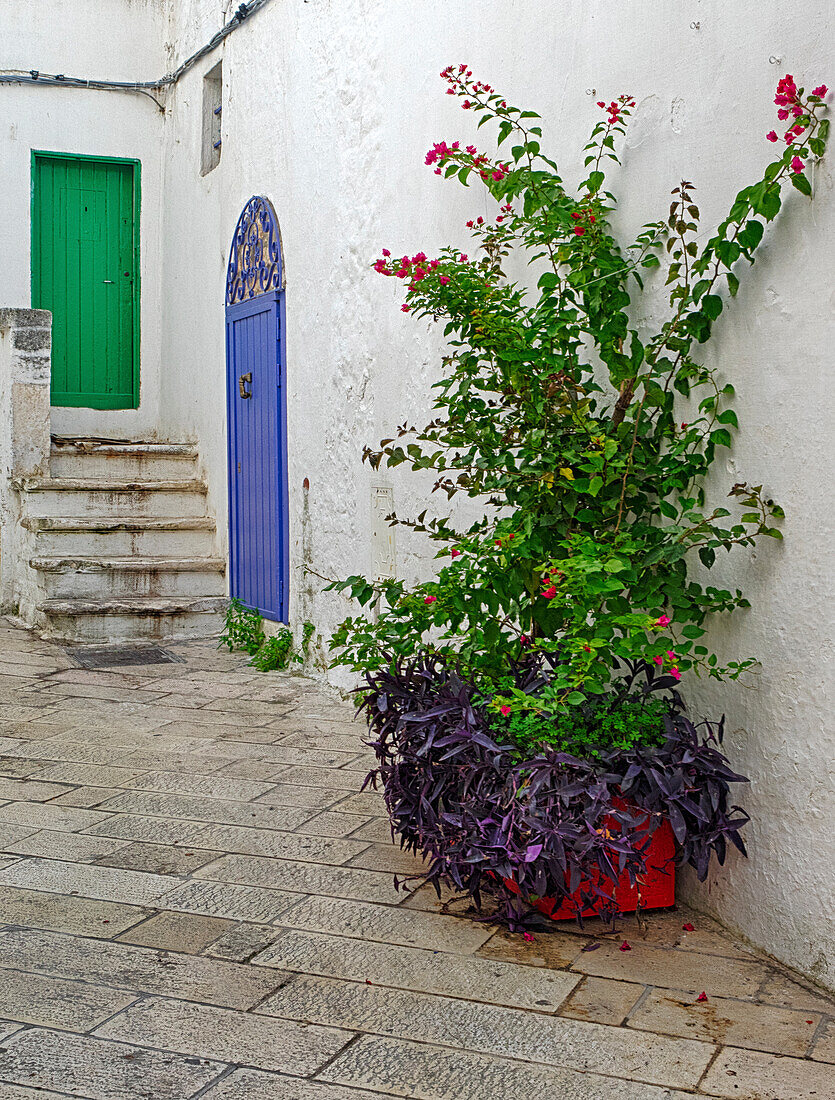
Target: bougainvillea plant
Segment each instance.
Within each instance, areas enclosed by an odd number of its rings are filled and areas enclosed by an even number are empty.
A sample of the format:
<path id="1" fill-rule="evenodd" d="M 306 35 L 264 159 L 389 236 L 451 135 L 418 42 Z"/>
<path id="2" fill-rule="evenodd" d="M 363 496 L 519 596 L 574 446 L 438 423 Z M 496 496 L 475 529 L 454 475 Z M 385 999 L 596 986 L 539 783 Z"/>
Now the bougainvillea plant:
<path id="1" fill-rule="evenodd" d="M 471 257 L 456 247 L 396 258 L 385 249 L 373 268 L 405 287 L 404 312 L 440 323 L 448 345 L 441 377 L 434 387 L 434 418 L 422 428 L 406 423 L 363 457 L 374 467 L 406 465 L 436 474 L 435 489 L 450 499 L 461 493 L 484 503 L 482 519 L 460 531 L 451 517 L 396 519 L 434 539 L 441 564 L 435 576 L 417 585 L 352 577 L 333 586 L 376 608 L 376 617 L 349 617 L 333 636 L 337 661 L 369 673 L 416 655 L 432 655 L 456 669 L 495 714 L 560 713 L 610 691 L 612 670 L 625 661 L 647 661 L 675 683 L 687 670 L 734 678 L 752 663 L 747 657 L 722 665 L 702 642 L 707 617 L 748 605 L 741 591 L 709 586 L 692 574 L 691 562 L 710 570 L 718 552 L 751 545 L 761 536 L 780 538 L 781 509 L 759 484 L 730 485 L 727 506 L 707 502 L 706 477 L 739 425 L 730 404 L 735 390 L 722 369 L 700 362 L 698 352 L 739 286 L 739 268 L 750 262 L 781 206 L 787 185 L 811 195 L 810 168 L 824 153 L 828 132 L 822 85 L 808 94 L 786 75 L 774 99 L 786 133 L 766 136 L 783 147 L 756 182 L 739 190 L 724 221 L 704 240 L 691 181 L 675 186 L 667 218 L 645 225 L 634 242 L 622 247 L 609 224 L 616 201 L 606 182 L 635 103 L 628 95 L 596 106 L 603 112 L 584 149 L 585 178 L 574 193 L 566 187 L 556 162 L 543 152 L 537 114 L 518 109 L 461 65 L 443 70 L 448 92 L 483 123 L 496 122 L 499 154 L 488 154 L 472 144 L 437 142 L 425 157 L 434 172 L 465 184 L 478 181 L 495 201 L 495 213 L 467 222 L 477 250 Z M 639 321 L 643 276 L 664 265 L 670 312 L 654 331 Z M 509 669 L 523 652 L 557 654 L 534 695 L 520 688 Z M 504 273 L 511 259 L 529 262 L 530 277 L 514 283 Z"/>

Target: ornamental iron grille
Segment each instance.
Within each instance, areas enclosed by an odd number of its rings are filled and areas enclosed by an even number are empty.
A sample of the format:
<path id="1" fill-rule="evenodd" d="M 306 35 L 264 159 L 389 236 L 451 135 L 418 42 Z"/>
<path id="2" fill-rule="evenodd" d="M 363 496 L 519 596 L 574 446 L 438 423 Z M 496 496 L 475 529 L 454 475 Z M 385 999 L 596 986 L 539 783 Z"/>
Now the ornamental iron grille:
<path id="1" fill-rule="evenodd" d="M 233 238 L 226 280 L 226 306 L 243 302 L 273 291 L 284 290 L 284 278 L 280 232 L 275 212 L 269 200 L 263 196 L 253 196 L 246 204 L 237 224 Z"/>

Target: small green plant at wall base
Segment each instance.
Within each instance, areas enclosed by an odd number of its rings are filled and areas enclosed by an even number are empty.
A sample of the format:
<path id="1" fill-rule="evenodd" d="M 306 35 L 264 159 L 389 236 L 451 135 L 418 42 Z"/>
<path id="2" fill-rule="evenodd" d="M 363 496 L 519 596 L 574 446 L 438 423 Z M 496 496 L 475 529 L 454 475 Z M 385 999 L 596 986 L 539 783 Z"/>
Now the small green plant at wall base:
<path id="1" fill-rule="evenodd" d="M 280 627 L 276 634 L 267 638 L 249 662 L 250 665 L 261 671 L 282 670 L 287 668 L 291 660 L 300 662 L 301 658 L 293 652 L 294 644 L 292 631 L 287 627 Z"/>
<path id="2" fill-rule="evenodd" d="M 232 598 L 224 616 L 224 626 L 219 639 L 219 645 L 225 645 L 230 651 L 243 650 L 252 655 L 257 653 L 264 643 L 265 637 L 262 624 L 262 619 L 258 612 L 246 606 L 238 598 Z"/>

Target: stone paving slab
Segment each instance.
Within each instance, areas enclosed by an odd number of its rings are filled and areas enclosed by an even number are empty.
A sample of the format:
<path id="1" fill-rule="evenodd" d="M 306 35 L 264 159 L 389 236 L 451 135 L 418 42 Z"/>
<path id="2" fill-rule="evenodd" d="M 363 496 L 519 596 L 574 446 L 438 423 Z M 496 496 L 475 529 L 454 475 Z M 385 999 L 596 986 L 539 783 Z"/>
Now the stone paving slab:
<path id="1" fill-rule="evenodd" d="M 184 884 L 165 896 L 160 903 L 165 909 L 224 917 L 231 919 L 270 923 L 281 919 L 286 911 L 298 902 L 298 895 L 276 890 L 210 881 L 193 881 Z"/>
<path id="2" fill-rule="evenodd" d="M 112 854 L 127 846 L 128 842 L 102 837 L 97 837 L 76 833 L 63 833 L 47 830 L 43 830 L 31 834 L 24 838 L 6 846 L 6 850 L 20 855 L 49 858 L 60 852 L 61 856 L 68 861 L 79 862 L 93 861 Z"/>
<path id="3" fill-rule="evenodd" d="M 227 855 L 195 872 L 195 877 L 293 891 L 302 893 L 396 905 L 403 900 L 403 892 L 395 889 L 391 875 L 349 867 L 326 867 L 312 863 L 244 855 Z"/>
<path id="4" fill-rule="evenodd" d="M 98 1036 L 174 1051 L 199 1058 L 219 1058 L 227 1062 L 307 1076 L 324 1067 L 353 1037 L 352 1033 L 334 1028 L 276 1019 L 201 1005 L 152 998 L 141 1003 L 97 1029 Z"/>
<path id="5" fill-rule="evenodd" d="M 170 794 L 136 791 L 121 794 L 101 805 L 102 811 L 148 815 L 232 824 L 265 829 L 291 830 L 313 814 L 300 808 L 267 806 L 206 797 L 202 795 Z"/>
<path id="6" fill-rule="evenodd" d="M 702 1039 L 720 1044 L 802 1057 L 806 1055 L 821 1019 L 818 1013 L 800 1012 L 712 996 L 700 1003 L 694 994 L 657 989 L 652 991 L 636 1010 L 629 1015 L 628 1026 L 640 1029 Z"/>
<path id="7" fill-rule="evenodd" d="M 58 1093 L 51 1090 L 47 1091 L 9 1083 L 4 1081 L 0 1081 L 0 1100 L 64 1100 L 71 1095 L 64 1092 Z M 74 1100 L 78 1100 L 77 1093 Z"/>
<path id="8" fill-rule="evenodd" d="M 58 978 L 83 980 L 141 992 L 246 1010 L 259 1002 L 281 984 L 282 975 L 275 971 L 244 966 L 220 960 L 159 951 L 120 943 L 28 931 L 0 931 L 0 966 L 4 969 L 21 969 Z"/>
<path id="9" fill-rule="evenodd" d="M 11 802 L 0 806 L 0 823 L 31 826 L 31 831 L 42 829 L 52 829 L 67 832 L 85 829 L 105 820 L 108 814 L 100 812 L 61 806 L 48 803 Z"/>
<path id="10" fill-rule="evenodd" d="M 75 981 L 68 981 L 15 970 L 4 969 L 0 975 L 0 1014 L 10 1020 L 57 1029 L 80 1032 L 89 1031 L 136 1000 L 136 993 Z"/>
<path id="11" fill-rule="evenodd" d="M 835 1100 L 835 1072 L 819 1063 L 772 1054 L 729 1047 L 721 1051 L 702 1084 L 702 1090 L 710 1095 L 735 1100 Z"/>
<path id="12" fill-rule="evenodd" d="M 121 785 L 131 788 L 157 792 L 205 796 L 209 798 L 242 801 L 246 802 L 266 794 L 274 788 L 271 783 L 215 776 L 189 775 L 176 772 L 155 771 Z"/>
<path id="13" fill-rule="evenodd" d="M 42 1030 L 30 1030 L 12 1038 L 0 1053 L 0 1080 L 55 1090 L 64 1090 L 71 1095 L 89 1100 L 184 1100 L 214 1079 L 225 1067 L 222 1063 L 185 1057 L 166 1052 L 153 1051 L 137 1046 Z"/>
<path id="14" fill-rule="evenodd" d="M 280 934 L 280 930 L 265 925 L 246 922 L 240 922 L 206 948 L 205 954 L 215 957 L 237 962 L 248 962 L 257 954 L 265 950 L 275 939 Z"/>
<path id="15" fill-rule="evenodd" d="M 579 985 L 560 1009 L 559 1015 L 615 1026 L 619 1026 L 624 1023 L 630 1012 L 645 993 L 644 985 L 592 977 L 584 977 Z"/>
<path id="16" fill-rule="evenodd" d="M 574 969 L 596 976 L 662 986 L 666 988 L 743 998 L 754 998 L 768 973 L 766 967 L 758 962 L 716 957 L 682 951 L 665 951 L 629 940 L 631 951 L 621 951 L 619 942 L 606 942 L 593 952 L 578 954 L 573 965 Z"/>
<path id="17" fill-rule="evenodd" d="M 287 930 L 266 950 L 252 959 L 253 964 L 377 985 L 523 1008 L 546 1013 L 555 1013 L 580 979 L 565 973 L 465 957 L 451 957 L 444 952 L 361 941 L 346 941 L 327 935 Z"/>
<path id="18" fill-rule="evenodd" d="M 300 901 L 281 916 L 281 924 L 352 938 L 413 947 L 436 949 L 444 953 L 472 955 L 493 933 L 489 927 L 451 917 L 439 917 L 371 903 L 321 896 L 309 896 Z"/>
<path id="19" fill-rule="evenodd" d="M 322 1077 L 352 1087 L 409 1089 L 395 1095 L 414 1097 L 420 1100 L 537 1100 L 541 1097 L 563 1100 L 685 1100 L 693 1094 L 561 1068 L 544 1067 L 501 1058 L 378 1037 L 364 1037 L 328 1066 Z"/>
<path id="20" fill-rule="evenodd" d="M 0 923 L 50 931 L 63 932 L 73 935 L 107 938 L 113 937 L 151 915 L 153 910 L 139 906 L 66 895 L 0 886 Z"/>
<path id="21" fill-rule="evenodd" d="M 74 893 L 94 899 L 121 901 L 143 905 L 153 904 L 175 888 L 178 880 L 144 872 L 131 871 L 49 859 L 27 858 L 0 872 L 0 885 L 15 886 L 65 894 Z"/>
<path id="22" fill-rule="evenodd" d="M 0 799 L 22 802 L 45 802 L 57 796 L 68 792 L 71 788 L 70 784 L 63 785 L 32 779 L 13 779 L 0 777 Z"/>
<path id="23" fill-rule="evenodd" d="M 256 1070 L 237 1069 L 210 1089 L 201 1100 L 364 1100 L 392 1100 L 396 1097 L 400 1100 L 407 1094 L 401 1093 L 386 1093 L 309 1081 Z"/>
<path id="24" fill-rule="evenodd" d="M 112 841 L 113 845 L 118 845 L 111 853 L 98 859 L 98 865 L 143 871 L 159 874 L 182 875 L 192 872 L 217 858 L 217 852 L 193 847 L 178 847 L 174 845 L 153 844 L 125 841 Z M 96 838 L 104 840 L 109 838 Z"/>
<path id="25" fill-rule="evenodd" d="M 0 849 L 6 850 L 25 838 L 34 834 L 35 830 L 26 826 L 17 826 L 0 824 Z"/>
<path id="26" fill-rule="evenodd" d="M 235 922 L 226 919 L 167 911 L 156 915 L 119 936 L 118 941 L 135 945 L 191 954 L 198 954 L 205 948 L 236 927 Z"/>
<path id="27" fill-rule="evenodd" d="M 527 1062 L 550 1064 L 585 1072 L 596 1072 L 646 1083 L 694 1089 L 716 1051 L 715 1045 L 690 1039 L 676 1039 L 518 1010 L 322 978 L 298 976 L 290 978 L 277 992 L 258 1007 L 257 1011 L 287 1018 L 334 1024 L 339 1027 L 514 1058 Z"/>

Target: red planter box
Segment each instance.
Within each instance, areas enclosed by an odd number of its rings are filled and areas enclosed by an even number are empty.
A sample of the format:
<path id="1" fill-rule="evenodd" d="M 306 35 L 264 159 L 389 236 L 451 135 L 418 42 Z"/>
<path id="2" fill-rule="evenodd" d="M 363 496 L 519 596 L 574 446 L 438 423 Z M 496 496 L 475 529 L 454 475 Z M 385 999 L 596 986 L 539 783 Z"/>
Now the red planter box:
<path id="1" fill-rule="evenodd" d="M 614 898 L 620 912 L 631 912 L 638 908 L 639 897 L 641 910 L 673 906 L 675 899 L 675 842 L 671 827 L 665 820 L 645 843 L 647 869 L 645 874 L 640 877 L 636 886 L 632 886 L 625 872 L 615 884 L 610 878 L 600 884 L 608 896 Z M 553 920 L 576 919 L 579 900 L 579 890 L 571 899 L 565 898 L 558 907 L 554 898 L 542 898 L 534 903 L 535 907 Z M 513 880 L 504 879 L 504 884 L 515 893 L 519 893 L 519 888 Z M 587 917 L 597 916 L 597 906 L 584 909 L 582 916 Z"/>

